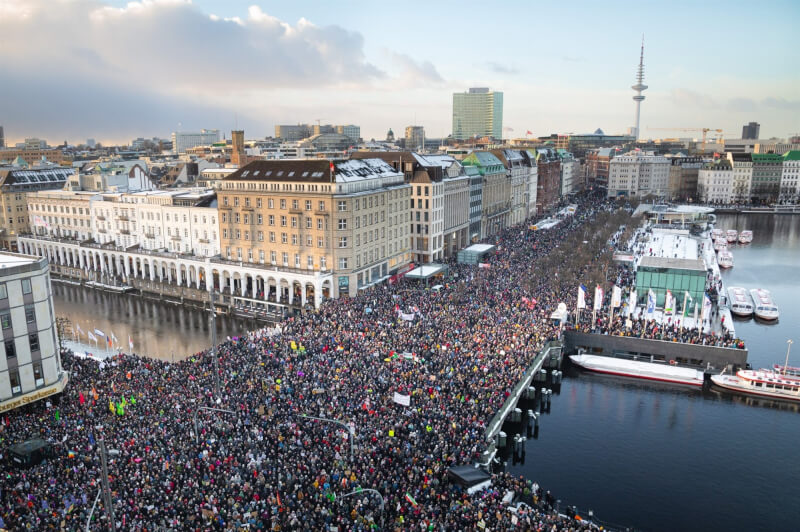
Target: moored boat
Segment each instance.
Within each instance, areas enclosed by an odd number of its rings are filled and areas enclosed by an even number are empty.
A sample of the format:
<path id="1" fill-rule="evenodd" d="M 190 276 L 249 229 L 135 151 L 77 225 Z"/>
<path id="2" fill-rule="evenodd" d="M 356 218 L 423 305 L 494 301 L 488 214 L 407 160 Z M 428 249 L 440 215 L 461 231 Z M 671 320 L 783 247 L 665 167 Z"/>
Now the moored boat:
<path id="1" fill-rule="evenodd" d="M 713 249 L 718 252 L 722 250 L 726 250 L 727 248 L 727 244 L 724 238 L 714 241 Z"/>
<path id="2" fill-rule="evenodd" d="M 574 364 L 589 371 L 612 375 L 694 386 L 702 386 L 704 378 L 703 372 L 695 369 L 675 366 L 664 363 L 647 362 L 585 354 L 576 354 L 569 357 Z"/>
<path id="3" fill-rule="evenodd" d="M 753 232 L 749 230 L 744 230 L 739 233 L 738 240 L 740 244 L 747 244 L 752 242 L 753 238 Z"/>
<path id="4" fill-rule="evenodd" d="M 770 321 L 778 319 L 779 315 L 779 311 L 777 307 L 774 303 L 768 290 L 757 288 L 750 291 L 754 305 L 754 313 L 756 317 L 765 320 Z"/>
<path id="5" fill-rule="evenodd" d="M 752 315 L 754 310 L 754 306 L 748 293 L 744 288 L 732 286 L 728 288 L 728 302 L 731 314 L 743 317 L 748 317 Z"/>
<path id="6" fill-rule="evenodd" d="M 718 264 L 720 268 L 728 269 L 733 267 L 733 256 L 731 252 L 727 250 L 721 250 L 718 255 Z"/>
<path id="7" fill-rule="evenodd" d="M 786 366 L 778 364 L 774 364 L 772 369 L 776 372 L 784 375 L 796 377 L 800 377 L 800 367 Z"/>
<path id="8" fill-rule="evenodd" d="M 726 238 L 729 243 L 734 243 L 736 242 L 738 237 L 738 233 L 736 230 L 730 229 L 726 231 Z"/>
<path id="9" fill-rule="evenodd" d="M 715 241 L 723 239 L 725 235 L 724 231 L 721 229 L 713 229 L 711 232 L 711 237 L 713 241 Z"/>
<path id="10" fill-rule="evenodd" d="M 800 401 L 800 379 L 794 379 L 772 371 L 763 370 L 739 370 L 735 376 L 725 375 L 712 375 L 711 379 L 714 384 L 722 388 L 744 394 L 777 399 L 784 399 L 794 401 Z"/>

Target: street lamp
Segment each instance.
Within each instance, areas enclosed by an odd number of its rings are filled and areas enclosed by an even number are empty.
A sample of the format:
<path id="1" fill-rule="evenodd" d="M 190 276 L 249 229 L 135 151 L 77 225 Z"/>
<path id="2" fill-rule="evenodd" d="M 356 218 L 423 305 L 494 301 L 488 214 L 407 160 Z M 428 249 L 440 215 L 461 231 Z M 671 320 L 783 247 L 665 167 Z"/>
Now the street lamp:
<path id="1" fill-rule="evenodd" d="M 325 422 L 333 423 L 339 425 L 343 427 L 348 431 L 350 447 L 350 460 L 352 463 L 353 457 L 353 438 L 355 434 L 355 429 L 354 425 L 338 420 L 320 417 L 311 416 L 306 414 L 302 414 L 302 417 L 309 419 Z"/>
<path id="2" fill-rule="evenodd" d="M 200 444 L 199 443 L 199 438 L 198 415 L 200 410 L 204 410 L 234 414 L 236 413 L 230 410 L 202 406 L 195 410 L 193 417 L 196 443 Z"/>
<path id="3" fill-rule="evenodd" d="M 214 361 L 215 385 L 215 393 L 218 401 L 221 401 L 219 377 L 219 368 L 217 352 L 216 317 L 216 312 L 214 304 L 214 296 L 213 285 L 210 294 L 210 324 L 212 339 L 211 353 Z"/>
<path id="4" fill-rule="evenodd" d="M 108 479 L 107 456 L 118 456 L 121 451 L 114 449 L 107 449 L 104 440 L 99 440 L 98 444 L 100 452 L 103 478 L 102 483 L 87 520 L 86 531 L 89 532 L 89 527 L 96 505 L 101 493 L 104 495 L 104 504 L 108 513 L 109 523 L 109 531 L 116 532 L 116 526 L 113 505 Z"/>
<path id="5" fill-rule="evenodd" d="M 350 496 L 357 495 L 364 493 L 371 493 L 377 496 L 380 500 L 381 529 L 385 528 L 384 527 L 384 499 L 381 493 L 374 489 L 370 489 L 358 488 L 357 490 L 350 492 L 340 496 L 339 499 L 340 501 L 345 498 Z"/>

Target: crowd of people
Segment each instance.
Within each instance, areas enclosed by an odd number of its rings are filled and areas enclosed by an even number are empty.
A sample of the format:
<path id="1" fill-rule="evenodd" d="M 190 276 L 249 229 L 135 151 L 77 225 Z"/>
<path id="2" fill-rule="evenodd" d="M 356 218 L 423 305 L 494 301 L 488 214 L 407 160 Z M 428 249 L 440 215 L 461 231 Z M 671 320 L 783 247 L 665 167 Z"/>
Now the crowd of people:
<path id="1" fill-rule="evenodd" d="M 579 199 L 577 212 L 552 229 L 541 231 L 512 227 L 490 241 L 498 246 L 486 269 L 452 263 L 439 292 L 409 284 L 379 285 L 352 299 L 327 300 L 318 311 L 285 319 L 279 335 L 257 330 L 175 363 L 123 354 L 101 363 L 65 352 L 61 360 L 70 373 L 70 385 L 59 400 L 37 402 L 4 414 L 0 421 L 0 454 L 11 444 L 39 436 L 55 444 L 56 456 L 28 470 L 12 467 L 3 456 L 0 489 L 0 527 L 16 530 L 76 530 L 84 527 L 102 482 L 98 443 L 102 439 L 110 452 L 109 479 L 118 530 L 597 530 L 597 525 L 555 512 L 550 495 L 528 480 L 503 472 L 493 474 L 492 487 L 471 495 L 447 478 L 448 467 L 473 463 L 487 447 L 485 428 L 544 343 L 560 334 L 549 318 L 560 302 L 574 299 L 575 279 L 541 274 L 543 260 L 571 235 L 590 226 L 599 215 L 615 210 L 614 205 L 589 196 Z M 104 528 L 109 513 L 99 502 L 92 529 Z M 511 513 L 506 496 L 510 491 L 520 509 Z M 561 253 L 558 260 L 567 272 L 571 253 Z M 343 421 L 349 429 L 307 416 Z"/>

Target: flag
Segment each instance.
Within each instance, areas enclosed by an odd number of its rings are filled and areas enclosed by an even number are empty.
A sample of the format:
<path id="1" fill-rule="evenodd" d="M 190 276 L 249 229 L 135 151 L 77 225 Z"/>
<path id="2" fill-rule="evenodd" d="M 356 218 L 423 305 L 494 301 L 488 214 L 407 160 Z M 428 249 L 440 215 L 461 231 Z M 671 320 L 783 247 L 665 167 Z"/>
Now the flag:
<path id="1" fill-rule="evenodd" d="M 405 499 L 414 507 L 417 507 L 418 505 L 417 501 L 407 492 L 405 495 Z"/>
<path id="2" fill-rule="evenodd" d="M 638 300 L 638 295 L 635 289 L 630 292 L 629 296 L 628 307 L 628 313 L 629 315 L 633 314 L 636 308 Z"/>
<path id="3" fill-rule="evenodd" d="M 614 285 L 612 290 L 612 294 L 611 307 L 614 308 L 618 308 L 622 305 L 621 299 L 622 295 L 621 294 L 621 289 L 618 285 Z"/>
<path id="4" fill-rule="evenodd" d="M 76 324 L 77 331 L 79 336 L 83 335 L 83 332 L 79 324 Z"/>
<path id="5" fill-rule="evenodd" d="M 106 336 L 104 332 L 98 329 L 95 329 L 94 332 L 97 336 L 101 336 L 104 337 Z"/>
<path id="6" fill-rule="evenodd" d="M 601 310 L 603 302 L 603 290 L 598 284 L 595 289 L 594 298 L 594 304 L 593 306 L 594 310 Z"/>
<path id="7" fill-rule="evenodd" d="M 111 338 L 112 338 L 114 343 L 119 344 L 118 340 L 112 331 L 110 334 Z"/>
<path id="8" fill-rule="evenodd" d="M 88 339 L 94 341 L 96 344 L 97 340 L 97 337 L 90 331 L 87 332 Z"/>
<path id="9" fill-rule="evenodd" d="M 667 290 L 666 293 L 664 310 L 665 314 L 671 314 L 673 311 L 674 301 L 670 290 Z"/>
<path id="10" fill-rule="evenodd" d="M 129 342 L 129 346 L 131 353 L 134 349 L 134 345 L 130 335 L 129 334 L 128 344 Z"/>
<path id="11" fill-rule="evenodd" d="M 683 313 L 683 317 L 685 318 L 687 314 L 687 312 L 690 307 L 691 303 L 693 303 L 693 299 L 687 290 L 685 293 L 685 301 L 687 302 L 684 306 Z"/>
<path id="12" fill-rule="evenodd" d="M 109 337 L 107 337 L 107 343 L 109 348 L 112 348 L 112 339 Z"/>
<path id="13" fill-rule="evenodd" d="M 647 315 L 653 315 L 655 311 L 656 301 L 656 296 L 652 289 L 648 289 L 647 310 Z"/>
<path id="14" fill-rule="evenodd" d="M 702 312 L 702 317 L 703 321 L 710 318 L 710 316 L 712 305 L 711 301 L 707 294 L 704 294 L 704 298 Z"/>
<path id="15" fill-rule="evenodd" d="M 586 303 L 585 298 L 587 290 L 585 286 L 581 284 L 579 287 L 577 305 L 577 309 L 582 309 L 586 308 Z"/>
<path id="16" fill-rule="evenodd" d="M 526 133 L 526 135 L 532 135 L 533 133 L 529 130 L 527 130 Z"/>
<path id="17" fill-rule="evenodd" d="M 695 326 L 697 326 L 698 312 L 698 305 L 699 304 L 695 303 L 694 310 L 694 316 Z"/>

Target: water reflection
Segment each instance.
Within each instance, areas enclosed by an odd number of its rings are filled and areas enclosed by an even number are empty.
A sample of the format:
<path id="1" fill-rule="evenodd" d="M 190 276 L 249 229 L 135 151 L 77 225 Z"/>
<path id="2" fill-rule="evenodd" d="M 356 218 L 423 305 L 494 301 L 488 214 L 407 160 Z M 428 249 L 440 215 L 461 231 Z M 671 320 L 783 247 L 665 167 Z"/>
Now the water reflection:
<path id="1" fill-rule="evenodd" d="M 66 317 L 75 325 L 79 325 L 83 331 L 99 329 L 108 334 L 114 333 L 126 352 L 129 336 L 134 343 L 134 352 L 165 360 L 182 359 L 209 347 L 211 340 L 208 312 L 180 305 L 145 298 L 135 295 L 106 293 L 83 287 L 53 282 L 53 299 L 56 315 Z M 216 321 L 218 338 L 222 339 L 228 336 L 236 336 L 261 326 L 253 321 L 219 315 Z"/>

